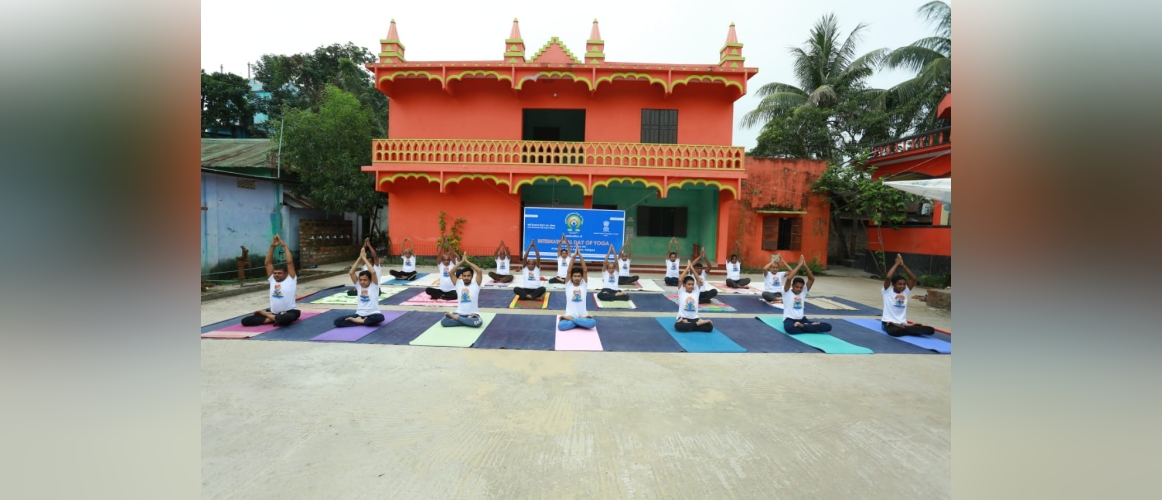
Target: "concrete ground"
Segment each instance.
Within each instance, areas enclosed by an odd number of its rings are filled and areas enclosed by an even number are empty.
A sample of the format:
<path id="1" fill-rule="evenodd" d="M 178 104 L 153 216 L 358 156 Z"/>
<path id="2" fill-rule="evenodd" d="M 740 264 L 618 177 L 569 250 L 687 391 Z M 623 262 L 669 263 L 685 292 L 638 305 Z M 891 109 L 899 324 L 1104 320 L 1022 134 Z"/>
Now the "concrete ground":
<path id="1" fill-rule="evenodd" d="M 522 351 L 328 343 L 203 340 L 202 345 L 202 477 L 204 498 L 944 498 L 951 497 L 951 356 L 926 355 L 722 354 Z M 815 288 L 819 295 L 836 296 L 879 307 L 878 283 L 859 271 L 834 268 L 829 276 L 819 276 Z M 202 303 L 202 325 L 223 320 L 269 305 L 264 291 Z M 909 318 L 951 330 L 951 315 L 913 301 Z M 301 284 L 299 295 L 347 282 L 342 276 Z"/>

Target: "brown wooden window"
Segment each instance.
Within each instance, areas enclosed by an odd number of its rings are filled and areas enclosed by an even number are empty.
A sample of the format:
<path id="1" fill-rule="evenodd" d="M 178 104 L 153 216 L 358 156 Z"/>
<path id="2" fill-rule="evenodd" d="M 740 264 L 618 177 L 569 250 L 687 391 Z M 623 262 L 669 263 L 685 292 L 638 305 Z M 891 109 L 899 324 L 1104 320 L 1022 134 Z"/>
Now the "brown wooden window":
<path id="1" fill-rule="evenodd" d="M 797 251 L 801 250 L 802 230 L 802 217 L 764 216 L 762 228 L 762 249 L 770 251 L 781 250 Z"/>
<path id="2" fill-rule="evenodd" d="M 675 109 L 671 110 L 663 109 L 642 109 L 641 126 L 641 143 L 677 144 L 678 111 Z"/>

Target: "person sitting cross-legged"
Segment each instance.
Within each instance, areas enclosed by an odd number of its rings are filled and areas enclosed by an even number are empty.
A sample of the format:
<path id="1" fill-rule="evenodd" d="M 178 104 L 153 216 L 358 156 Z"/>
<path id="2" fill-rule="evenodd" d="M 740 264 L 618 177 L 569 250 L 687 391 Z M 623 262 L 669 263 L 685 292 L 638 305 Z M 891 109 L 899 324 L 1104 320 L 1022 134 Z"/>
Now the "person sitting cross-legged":
<path id="1" fill-rule="evenodd" d="M 704 304 L 711 303 L 713 298 L 717 296 L 718 292 L 717 288 L 710 284 L 707 277 L 707 270 L 711 265 L 705 254 L 705 249 L 702 248 L 700 255 L 693 260 L 693 271 L 699 276 L 699 303 Z"/>
<path id="2" fill-rule="evenodd" d="M 410 241 L 410 237 L 405 237 L 401 243 L 402 271 L 390 270 L 389 272 L 395 279 L 409 281 L 416 279 L 418 275 L 416 268 L 416 262 L 414 248 Z"/>
<path id="3" fill-rule="evenodd" d="M 382 323 L 385 318 L 380 312 L 378 306 L 380 287 L 378 282 L 379 276 L 374 266 L 369 270 L 362 270 L 356 276 L 356 269 L 361 262 L 368 263 L 365 255 L 361 254 L 349 271 L 349 275 L 354 285 L 358 302 L 356 311 L 354 315 L 338 318 L 334 322 L 335 327 L 346 327 L 359 325 L 372 326 Z"/>
<path id="4" fill-rule="evenodd" d="M 429 287 L 424 290 L 433 300 L 456 300 L 456 286 L 453 281 L 452 271 L 456 268 L 458 264 L 454 259 L 454 255 L 450 249 L 445 249 L 445 252 L 440 256 L 440 260 L 437 264 L 437 269 L 440 274 L 439 283 L 438 287 Z"/>
<path id="5" fill-rule="evenodd" d="M 738 254 L 732 254 L 726 266 L 726 271 L 727 277 L 725 283 L 729 288 L 745 288 L 750 284 L 751 280 L 748 278 L 741 278 L 741 263 L 738 258 Z"/>
<path id="6" fill-rule="evenodd" d="M 663 262 L 666 268 L 664 282 L 668 286 L 677 286 L 679 283 L 680 267 L 680 263 L 678 255 L 678 244 L 673 236 L 667 246 L 668 254 L 668 258 Z"/>
<path id="7" fill-rule="evenodd" d="M 699 307 L 698 290 L 702 284 L 702 280 L 699 274 L 693 270 L 688 261 L 686 269 L 682 272 L 678 289 L 678 314 L 675 325 L 675 330 L 679 332 L 689 332 L 693 331 L 708 332 L 713 331 L 713 324 L 711 320 L 700 319 L 698 313 Z"/>
<path id="8" fill-rule="evenodd" d="M 610 260 L 614 253 L 614 248 L 611 244 L 603 264 L 604 268 L 602 274 L 602 288 L 597 295 L 598 299 L 604 301 L 629 300 L 628 295 L 619 289 L 618 270 L 616 263 Z"/>
<path id="9" fill-rule="evenodd" d="M 587 311 L 586 302 L 588 278 L 587 265 L 578 248 L 575 252 L 574 256 L 579 264 L 570 270 L 570 281 L 566 283 L 566 298 L 565 315 L 561 315 L 557 330 L 565 331 L 575 328 L 592 329 L 596 327 L 596 321 Z"/>
<path id="10" fill-rule="evenodd" d="M 561 239 L 558 245 L 557 272 L 557 276 L 550 278 L 548 283 L 557 284 L 564 284 L 568 279 L 569 268 L 572 264 L 570 252 L 570 245 L 565 235 L 563 233 Z"/>
<path id="11" fill-rule="evenodd" d="M 618 275 L 618 283 L 621 285 L 629 285 L 639 281 L 639 276 L 629 274 L 632 256 L 632 247 L 629 241 L 626 241 L 617 259 Z"/>
<path id="12" fill-rule="evenodd" d="M 520 300 L 536 300 L 541 298 L 545 294 L 546 288 L 540 284 L 540 270 L 541 260 L 539 252 L 534 242 L 531 242 L 526 250 L 521 263 L 521 274 L 523 281 L 523 286 L 514 288 L 514 294 L 518 296 Z M 535 260 L 530 260 L 530 253 L 535 251 Z"/>
<path id="13" fill-rule="evenodd" d="M 784 284 L 784 307 L 783 311 L 785 332 L 789 334 L 810 333 L 822 333 L 831 331 L 833 325 L 823 322 L 813 322 L 804 315 L 806 297 L 814 282 L 814 277 L 802 254 L 799 263 L 786 277 L 789 281 Z M 806 269 L 807 279 L 805 284 L 803 279 L 795 276 L 802 269 Z"/>
<path id="14" fill-rule="evenodd" d="M 478 312 L 478 303 L 483 274 L 480 268 L 471 262 L 465 253 L 460 260 L 469 267 L 458 269 L 456 273 L 457 280 L 456 288 L 458 304 L 455 312 L 447 312 L 441 322 L 441 326 L 448 327 L 464 326 L 478 328 L 482 325 L 483 321 Z"/>
<path id="15" fill-rule="evenodd" d="M 898 254 L 894 265 L 886 274 L 882 292 L 883 302 L 882 326 L 885 332 L 894 337 L 909 335 L 925 336 L 934 334 L 935 330 L 933 327 L 915 323 L 909 323 L 906 318 L 908 299 L 916 280 L 911 270 L 904 264 L 902 255 Z M 895 276 L 896 270 L 902 267 L 908 277 Z"/>
<path id="16" fill-rule="evenodd" d="M 363 271 L 374 271 L 375 276 L 381 276 L 380 262 L 374 249 L 371 245 L 369 238 L 365 238 L 363 247 L 361 249 L 361 253 L 366 252 L 364 255 L 364 260 Z M 347 296 L 357 296 L 357 287 L 347 292 Z"/>
<path id="17" fill-rule="evenodd" d="M 293 262 L 293 257 L 289 249 L 279 236 L 275 235 L 268 250 L 265 260 L 265 267 L 268 275 L 270 302 L 270 308 L 263 310 L 256 310 L 251 316 L 243 317 L 240 323 L 244 326 L 257 326 L 265 324 L 273 324 L 277 326 L 289 325 L 300 317 L 301 312 L 296 308 L 296 300 L 297 276 Z M 273 254 L 277 246 L 282 246 L 285 250 L 286 264 L 273 265 Z"/>
<path id="18" fill-rule="evenodd" d="M 769 263 L 763 268 L 764 272 L 764 290 L 762 294 L 763 300 L 770 304 L 778 304 L 782 303 L 783 285 L 786 273 L 780 269 L 785 265 L 781 258 L 778 254 L 773 254 Z"/>
<path id="19" fill-rule="evenodd" d="M 494 272 L 488 272 L 489 276 L 494 282 L 501 283 L 510 283 L 515 279 L 511 272 L 511 264 L 509 250 L 505 243 L 501 240 L 494 254 L 494 259 L 496 263 L 497 270 Z"/>

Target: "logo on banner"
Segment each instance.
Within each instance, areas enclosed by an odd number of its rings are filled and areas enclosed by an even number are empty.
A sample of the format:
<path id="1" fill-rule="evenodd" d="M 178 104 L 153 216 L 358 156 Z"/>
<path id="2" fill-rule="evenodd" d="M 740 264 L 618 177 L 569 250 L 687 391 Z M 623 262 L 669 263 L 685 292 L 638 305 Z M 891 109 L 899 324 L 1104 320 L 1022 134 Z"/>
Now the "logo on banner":
<path id="1" fill-rule="evenodd" d="M 609 232 L 609 221 L 604 221 L 603 224 L 603 231 L 605 232 Z"/>
<path id="2" fill-rule="evenodd" d="M 567 215 L 565 219 L 565 224 L 568 232 L 579 232 L 583 223 L 583 219 L 580 214 L 574 212 Z"/>

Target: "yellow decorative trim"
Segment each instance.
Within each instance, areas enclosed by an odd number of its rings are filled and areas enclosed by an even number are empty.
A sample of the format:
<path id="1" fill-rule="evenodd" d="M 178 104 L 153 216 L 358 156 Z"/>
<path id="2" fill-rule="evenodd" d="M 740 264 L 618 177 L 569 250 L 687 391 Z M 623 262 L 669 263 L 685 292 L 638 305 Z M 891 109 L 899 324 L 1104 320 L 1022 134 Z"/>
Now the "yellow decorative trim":
<path id="1" fill-rule="evenodd" d="M 427 76 L 429 80 L 435 79 L 443 84 L 444 80 L 441 76 L 433 74 L 427 71 L 413 70 L 408 70 L 406 71 L 399 71 L 380 77 L 377 81 L 377 85 L 385 80 L 393 81 L 397 77 L 403 77 L 417 75 Z"/>
<path id="2" fill-rule="evenodd" d="M 671 83 L 670 91 L 672 92 L 675 87 L 679 84 L 686 84 L 688 85 L 691 80 L 697 79 L 699 80 L 708 79 L 712 82 L 721 82 L 728 86 L 736 86 L 741 92 L 743 89 L 742 85 L 738 82 L 732 81 L 727 78 L 722 76 L 710 75 L 690 75 L 683 79 L 677 80 Z"/>
<path id="3" fill-rule="evenodd" d="M 530 60 L 534 62 L 555 42 L 575 64 L 583 64 L 571 52 L 558 38 L 554 36 L 539 49 Z"/>
<path id="4" fill-rule="evenodd" d="M 631 184 L 642 183 L 648 188 L 654 188 L 658 190 L 659 196 L 664 190 L 661 183 L 653 182 L 648 181 L 642 178 L 626 177 L 612 177 L 605 180 L 594 182 L 592 188 L 595 192 L 596 187 L 604 187 L 608 188 L 610 184 L 615 182 Z"/>
<path id="5" fill-rule="evenodd" d="M 565 181 L 569 184 L 581 187 L 585 196 L 590 194 L 589 188 L 582 182 L 566 176 L 544 175 L 539 175 L 531 178 L 522 180 L 515 183 L 512 187 L 511 194 L 518 194 L 521 186 L 534 184 L 536 181 L 541 180 Z"/>
<path id="6" fill-rule="evenodd" d="M 719 190 L 724 191 L 730 191 L 737 199 L 738 195 L 737 189 L 734 187 L 715 180 L 699 179 L 686 179 L 676 182 L 672 182 L 667 186 L 667 190 L 675 187 L 680 188 L 685 185 L 690 184 L 694 185 L 701 184 L 718 187 Z"/>
<path id="7" fill-rule="evenodd" d="M 515 88 L 520 90 L 525 82 L 530 81 L 543 76 L 551 77 L 558 76 L 569 76 L 575 81 L 580 81 L 585 82 L 591 91 L 596 87 L 593 84 L 588 78 L 582 77 L 568 71 L 549 71 L 545 72 L 540 72 L 530 77 L 524 77 L 517 82 Z"/>
<path id="8" fill-rule="evenodd" d="M 407 179 L 415 178 L 416 179 L 426 179 L 430 182 L 440 184 L 440 180 L 424 173 L 398 173 L 389 177 L 385 177 L 379 181 L 379 185 L 388 182 L 394 182 L 400 178 Z"/>
<path id="9" fill-rule="evenodd" d="M 469 70 L 447 77 L 447 82 L 450 82 L 454 80 L 461 80 L 466 76 L 494 76 L 499 80 L 507 80 L 511 83 L 513 78 L 509 75 L 505 75 L 496 71 L 478 70 Z"/>
<path id="10" fill-rule="evenodd" d="M 492 175 L 480 174 L 462 174 L 462 175 L 445 180 L 444 187 L 446 187 L 450 184 L 454 183 L 458 183 L 463 180 L 478 179 L 494 181 L 497 185 L 503 184 L 510 185 L 510 180 L 500 178 Z"/>
<path id="11" fill-rule="evenodd" d="M 603 82 L 612 82 L 615 78 L 622 77 L 631 77 L 648 80 L 651 84 L 656 83 L 661 84 L 663 90 L 668 90 L 666 82 L 660 78 L 656 78 L 648 74 L 640 73 L 625 72 L 623 73 L 616 73 L 606 76 L 597 78 L 595 87 L 600 85 Z"/>

